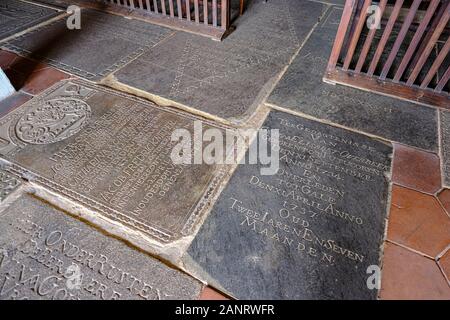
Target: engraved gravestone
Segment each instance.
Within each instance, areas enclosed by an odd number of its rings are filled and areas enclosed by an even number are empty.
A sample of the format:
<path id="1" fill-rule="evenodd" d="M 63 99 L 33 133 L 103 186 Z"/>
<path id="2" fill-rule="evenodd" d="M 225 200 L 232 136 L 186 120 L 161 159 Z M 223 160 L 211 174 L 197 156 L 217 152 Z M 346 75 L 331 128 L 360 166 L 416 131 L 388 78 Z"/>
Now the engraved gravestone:
<path id="1" fill-rule="evenodd" d="M 443 181 L 445 186 L 450 187 L 450 112 L 446 111 L 441 111 L 440 116 L 441 125 L 440 123 L 441 134 L 440 136 L 441 138 L 441 157 L 443 173 Z"/>
<path id="2" fill-rule="evenodd" d="M 14 34 L 25 30 L 57 15 L 58 11 L 48 8 L 17 0 L 2 0 L 0 4 L 0 40 L 4 39 Z"/>
<path id="3" fill-rule="evenodd" d="M 131 299 L 163 300 L 172 299 L 196 299 L 199 295 L 202 285 L 197 281 L 183 273 L 168 267 L 158 260 L 142 252 L 135 250 L 119 240 L 108 236 L 85 223 L 76 219 L 28 194 L 23 194 L 9 206 L 0 208 L 0 300 L 13 299 L 85 300 L 98 299 L 106 300 Z"/>
<path id="4" fill-rule="evenodd" d="M 174 164 L 170 157 L 175 142 L 171 141 L 172 131 L 182 128 L 192 131 L 197 117 L 163 110 L 155 105 L 111 90 L 80 81 L 62 81 L 0 119 L 0 138 L 3 142 L 0 148 L 0 154 L 8 164 L 9 170 L 43 185 L 47 188 L 81 203 L 114 222 L 164 243 L 170 242 L 189 234 L 198 221 L 204 202 L 212 194 L 216 184 L 220 181 L 224 168 L 219 165 L 198 164 L 194 165 Z M 212 124 L 203 121 L 204 128 L 210 128 Z"/>
<path id="5" fill-rule="evenodd" d="M 34 58 L 42 60 L 51 65 L 68 72 L 90 80 L 98 80 L 111 73 L 143 53 L 163 39 L 172 33 L 169 29 L 137 20 L 128 19 L 115 15 L 90 9 L 81 9 L 81 29 L 68 29 L 64 18 L 53 22 L 10 40 L 3 44 L 5 48 L 23 55 L 29 55 Z"/>
<path id="6" fill-rule="evenodd" d="M 245 15 L 235 21 L 236 29 L 220 43 L 201 36 L 180 32 L 162 42 L 119 70 L 114 75 L 120 83 L 140 90 L 166 98 L 186 106 L 232 122 L 241 122 L 249 117 L 269 91 L 278 75 L 289 62 L 325 10 L 327 5 L 308 1 L 288 0 L 266 1 L 257 0 L 248 2 Z"/>
<path id="7" fill-rule="evenodd" d="M 263 126 L 269 129 L 279 129 L 280 168 L 275 175 L 261 175 L 258 165 L 240 164 L 191 244 L 183 260 L 189 271 L 214 286 L 239 299 L 371 299 L 377 297 L 378 270 L 386 218 L 392 146 L 362 135 L 303 118 L 272 110 Z"/>
<path id="8" fill-rule="evenodd" d="M 3 170 L 0 170 L 0 202 L 2 202 L 7 196 L 13 192 L 19 187 L 21 183 L 19 179 L 15 176 Z"/>

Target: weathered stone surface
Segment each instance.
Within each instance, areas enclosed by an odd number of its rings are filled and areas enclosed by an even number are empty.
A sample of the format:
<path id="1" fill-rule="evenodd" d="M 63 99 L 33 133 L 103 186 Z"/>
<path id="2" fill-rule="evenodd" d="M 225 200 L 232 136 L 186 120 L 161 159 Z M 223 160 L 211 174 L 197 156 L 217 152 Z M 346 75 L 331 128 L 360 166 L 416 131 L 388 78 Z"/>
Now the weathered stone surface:
<path id="1" fill-rule="evenodd" d="M 218 165 L 173 165 L 170 155 L 176 142 L 170 142 L 173 129 L 184 128 L 191 131 L 197 118 L 163 110 L 155 105 L 97 86 L 80 81 L 63 81 L 0 119 L 0 137 L 3 143 L 0 149 L 0 155 L 10 163 L 9 169 L 54 191 L 82 203 L 105 217 L 163 243 L 170 242 L 190 233 L 201 213 L 203 201 L 220 180 L 223 168 Z M 204 122 L 203 128 L 211 128 L 210 123 Z"/>
<path id="2" fill-rule="evenodd" d="M 437 112 L 431 108 L 340 85 L 331 85 L 323 82 L 322 80 L 329 57 L 342 11 L 342 9 L 334 7 L 330 13 L 314 31 L 268 99 L 268 103 L 284 108 L 299 112 L 334 123 L 408 145 L 437 152 Z"/>
<path id="3" fill-rule="evenodd" d="M 440 118 L 440 123 L 441 135 L 440 133 L 441 141 L 441 151 L 442 171 L 443 177 L 442 181 L 445 186 L 450 187 L 450 112 L 446 111 L 441 111 Z"/>
<path id="4" fill-rule="evenodd" d="M 32 0 L 32 2 L 51 6 L 61 8 L 65 8 L 69 6 L 74 1 L 66 0 Z"/>
<path id="5" fill-rule="evenodd" d="M 92 80 L 97 80 L 116 70 L 154 45 L 171 33 L 169 29 L 136 20 L 126 20 L 122 17 L 84 8 L 81 12 L 81 30 L 71 30 L 66 27 L 66 19 L 61 19 L 5 43 L 4 47 L 23 55 L 30 55 L 35 58 L 44 60 L 49 64 L 82 77 Z"/>
<path id="6" fill-rule="evenodd" d="M 180 32 L 150 50 L 117 72 L 115 76 L 119 82 L 134 88 L 172 100 L 183 105 L 217 117 L 236 122 L 246 119 L 255 109 L 274 84 L 275 78 L 288 63 L 326 8 L 327 5 L 300 0 L 281 0 L 264 2 L 260 0 L 248 2 L 249 7 L 243 16 L 236 20 L 236 30 L 221 42 L 215 42 L 203 37 Z"/>
<path id="7" fill-rule="evenodd" d="M 146 299 L 150 300 L 183 299 L 194 299 L 198 297 L 202 286 L 199 282 L 183 273 L 170 268 L 155 258 L 134 249 L 122 242 L 103 233 L 30 195 L 24 194 L 9 206 L 2 208 L 0 214 L 0 284 L 1 288 L 0 299 L 56 299 L 60 300 L 71 299 Z"/>
<path id="8" fill-rule="evenodd" d="M 392 147 L 381 142 L 362 135 L 277 111 L 271 111 L 263 127 L 280 130 L 280 168 L 277 174 L 272 176 L 259 175 L 259 165 L 239 165 L 233 176 L 188 249 L 184 261 L 188 270 L 210 284 L 239 299 L 372 299 L 377 297 L 377 289 L 369 290 L 366 284 L 368 267 L 379 265 L 386 216 Z"/>
<path id="9" fill-rule="evenodd" d="M 25 30 L 57 15 L 59 13 L 55 10 L 51 9 L 16 0 L 3 0 L 0 4 L 0 40 L 4 39 L 14 34 Z"/>
<path id="10" fill-rule="evenodd" d="M 14 191 L 19 187 L 21 183 L 19 179 L 15 176 L 3 170 L 0 170 L 0 202 L 2 202 L 8 195 Z"/>

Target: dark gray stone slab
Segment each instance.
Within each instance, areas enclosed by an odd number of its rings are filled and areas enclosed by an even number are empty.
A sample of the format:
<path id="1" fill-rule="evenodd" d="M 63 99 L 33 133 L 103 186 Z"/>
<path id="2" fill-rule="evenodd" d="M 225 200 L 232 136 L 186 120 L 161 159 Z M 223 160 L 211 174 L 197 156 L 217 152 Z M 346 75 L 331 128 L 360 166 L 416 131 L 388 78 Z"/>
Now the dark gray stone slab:
<path id="1" fill-rule="evenodd" d="M 16 0 L 3 0 L 0 4 L 0 40 L 4 39 L 14 34 L 25 30 L 57 15 L 58 11 L 29 3 Z"/>
<path id="2" fill-rule="evenodd" d="M 50 206 L 27 194 L 22 196 L 0 212 L 0 288 L 0 300 L 15 299 L 95 300 L 140 299 L 155 300 L 196 299 L 199 295 L 202 285 L 197 281 L 185 274 L 170 268 L 151 256 L 131 248 L 124 243 L 103 233 L 84 223 Z"/>
<path id="3" fill-rule="evenodd" d="M 141 233 L 163 243 L 174 241 L 190 233 L 200 217 L 202 205 L 219 181 L 224 167 L 217 165 L 174 165 L 170 157 L 175 142 L 170 142 L 173 129 L 184 128 L 191 131 L 197 118 L 164 110 L 154 105 L 114 91 L 80 81 L 62 81 L 0 119 L 0 137 L 3 143 L 0 149 L 0 155 L 10 163 L 9 170 L 43 185 L 57 193 L 62 194 L 81 203 L 113 221 L 122 224 L 130 230 Z M 208 122 L 204 122 L 204 128 L 212 127 Z"/>
<path id="4" fill-rule="evenodd" d="M 387 207 L 392 147 L 381 142 L 362 135 L 277 111 L 272 111 L 262 127 L 280 130 L 280 168 L 277 174 L 270 176 L 260 176 L 258 165 L 240 165 L 235 172 L 190 246 L 184 260 L 189 271 L 235 297 L 241 299 L 375 299 L 378 290 L 369 290 L 366 284 L 368 276 L 365 272 L 370 265 L 379 266 Z"/>
<path id="5" fill-rule="evenodd" d="M 23 55 L 28 55 L 36 59 L 43 60 L 56 67 L 85 78 L 92 80 L 98 80 L 116 70 L 154 45 L 171 33 L 169 29 L 136 20 L 125 19 L 119 16 L 88 9 L 83 9 L 81 13 L 81 30 L 69 30 L 66 25 L 66 19 L 61 19 L 5 43 L 3 47 Z"/>
<path id="6" fill-rule="evenodd" d="M 441 156 L 443 175 L 443 182 L 445 186 L 450 187 L 450 112 L 446 111 L 441 111 L 440 116 L 440 126 L 441 132 L 440 136 L 441 140 L 440 144 L 441 146 Z"/>
<path id="7" fill-rule="evenodd" d="M 73 1 L 67 0 L 32 0 L 32 2 L 59 8 L 67 8 L 69 5 L 74 3 Z"/>
<path id="8" fill-rule="evenodd" d="M 215 42 L 203 37 L 180 32 L 163 42 L 115 73 L 117 80 L 124 84 L 171 100 L 214 116 L 236 122 L 246 119 L 254 110 L 273 84 L 274 77 L 279 74 L 300 46 L 325 9 L 327 5 L 301 0 L 280 0 L 266 2 L 260 1 L 251 1 L 244 15 L 236 20 L 236 30 L 221 42 Z"/>
<path id="9" fill-rule="evenodd" d="M 21 185 L 21 181 L 15 176 L 3 170 L 0 170 L 0 202 L 2 202 L 7 196 L 13 192 Z"/>
<path id="10" fill-rule="evenodd" d="M 351 128 L 355 129 L 408 145 L 437 152 L 437 113 L 434 109 L 344 86 L 327 84 L 322 81 L 342 11 L 338 8 L 333 8 L 329 14 L 312 34 L 268 99 L 268 103 Z"/>

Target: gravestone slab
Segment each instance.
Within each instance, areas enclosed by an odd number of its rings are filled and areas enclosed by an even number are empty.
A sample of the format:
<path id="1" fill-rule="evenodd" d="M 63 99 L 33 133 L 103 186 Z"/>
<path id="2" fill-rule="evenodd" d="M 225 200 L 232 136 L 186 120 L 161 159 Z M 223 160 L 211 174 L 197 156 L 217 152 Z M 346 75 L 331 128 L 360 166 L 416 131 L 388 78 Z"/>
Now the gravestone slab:
<path id="1" fill-rule="evenodd" d="M 178 239 L 190 233 L 199 219 L 204 202 L 221 179 L 225 167 L 218 165 L 197 164 L 189 165 L 174 164 L 170 156 L 175 143 L 170 140 L 174 129 L 183 128 L 192 133 L 197 118 L 169 111 L 165 111 L 153 104 L 104 88 L 81 81 L 62 81 L 0 119 L 1 156 L 8 164 L 8 169 L 53 191 L 81 203 L 94 211 L 134 232 L 138 232 L 164 244 Z M 214 127 L 209 123 L 203 122 L 203 129 Z"/>
<path id="2" fill-rule="evenodd" d="M 183 260 L 188 271 L 238 299 L 376 299 L 377 289 L 370 290 L 366 283 L 369 276 L 366 272 L 370 266 L 377 268 L 380 264 L 381 252 L 387 208 L 392 146 L 359 134 L 273 110 L 263 124 L 264 128 L 280 130 L 280 167 L 275 175 L 260 175 L 260 165 L 243 164 L 238 167 L 191 244 Z"/>
<path id="3" fill-rule="evenodd" d="M 236 20 L 236 30 L 219 43 L 200 36 L 180 32 L 150 50 L 114 74 L 118 82 L 133 88 L 174 101 L 186 107 L 193 108 L 201 112 L 230 121 L 239 122 L 248 118 L 273 86 L 276 77 L 288 63 L 326 8 L 326 5 L 302 0 L 283 0 L 263 2 L 259 0 L 250 2 L 245 14 Z"/>
<path id="4" fill-rule="evenodd" d="M 98 80 L 119 68 L 153 46 L 171 33 L 169 29 L 136 20 L 124 19 L 123 17 L 89 9 L 82 9 L 81 14 L 81 29 L 68 29 L 66 25 L 66 19 L 61 19 L 6 42 L 3 46 L 8 49 L 22 55 L 30 56 L 36 59 L 43 60 L 49 64 L 73 74 L 92 80 Z"/>
<path id="5" fill-rule="evenodd" d="M 443 182 L 445 186 L 450 187 L 450 112 L 446 111 L 441 111 L 440 115 L 441 143 L 441 156 L 442 166 Z"/>
<path id="6" fill-rule="evenodd" d="M 29 3 L 16 0 L 3 0 L 0 4 L 0 41 L 16 33 L 18 33 L 47 20 L 57 15 L 58 11 Z"/>
<path id="7" fill-rule="evenodd" d="M 158 300 L 196 299 L 199 295 L 202 285 L 197 281 L 185 274 L 170 268 L 151 256 L 131 248 L 124 243 L 103 233 L 26 193 L 16 200 L 8 207 L 4 207 L 0 213 L 0 285 L 2 289 L 0 293 L 0 300 L 13 299 L 98 300 L 139 299 Z"/>
<path id="8" fill-rule="evenodd" d="M 60 8 L 66 8 L 71 4 L 73 4 L 73 1 L 69 0 L 32 0 L 32 2 L 55 7 Z"/>
<path id="9" fill-rule="evenodd" d="M 5 171 L 0 169 L 0 202 L 2 202 L 7 196 L 13 192 L 21 185 L 21 181 L 15 176 Z"/>
<path id="10" fill-rule="evenodd" d="M 437 139 L 437 113 L 434 109 L 404 101 L 344 86 L 327 84 L 322 81 L 342 12 L 340 8 L 333 7 L 327 16 L 314 31 L 271 94 L 266 102 L 277 107 L 294 111 L 384 138 L 430 151 L 437 151 L 438 146 Z"/>

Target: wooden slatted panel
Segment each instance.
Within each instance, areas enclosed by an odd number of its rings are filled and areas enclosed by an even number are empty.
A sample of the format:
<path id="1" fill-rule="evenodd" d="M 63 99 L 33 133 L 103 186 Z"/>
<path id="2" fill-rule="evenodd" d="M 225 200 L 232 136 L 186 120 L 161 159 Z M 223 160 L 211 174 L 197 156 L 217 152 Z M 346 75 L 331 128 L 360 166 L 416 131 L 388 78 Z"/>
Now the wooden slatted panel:
<path id="1" fill-rule="evenodd" d="M 183 17 L 182 11 L 183 13 L 182 7 L 181 0 L 177 0 L 177 8 L 178 18 L 180 19 L 184 18 Z"/>
<path id="2" fill-rule="evenodd" d="M 450 17 L 450 3 L 448 3 L 444 13 L 425 48 L 425 50 L 421 53 L 420 57 L 414 67 L 407 81 L 407 85 L 413 85 L 417 77 L 418 76 L 435 45 L 447 23 Z"/>
<path id="3" fill-rule="evenodd" d="M 203 8 L 204 14 L 203 12 L 204 18 L 203 16 L 204 22 L 205 23 L 203 24 L 208 25 L 209 21 L 208 23 L 208 0 L 203 0 Z"/>
<path id="4" fill-rule="evenodd" d="M 360 54 L 355 70 L 358 74 L 361 70 L 366 60 L 367 56 L 377 30 L 377 28 L 371 28 L 367 36 Z M 379 16 L 380 20 L 384 12 L 386 6 L 387 0 L 381 0 L 379 4 L 379 10 L 380 18 Z"/>
<path id="5" fill-rule="evenodd" d="M 161 11 L 162 15 L 167 15 L 166 10 L 166 5 L 165 0 L 161 0 Z"/>
<path id="6" fill-rule="evenodd" d="M 450 79 L 450 66 L 449 66 L 443 76 L 438 83 L 435 89 L 436 92 L 440 93 L 444 87 Z"/>
<path id="7" fill-rule="evenodd" d="M 151 12 L 150 0 L 146 0 L 146 7 L 147 11 L 150 11 Z"/>
<path id="8" fill-rule="evenodd" d="M 351 19 L 352 13 L 354 9 L 355 3 L 354 1 L 346 1 L 341 19 L 335 40 L 330 57 L 327 68 L 327 70 L 331 70 L 335 69 L 341 51 L 345 36 L 347 30 Z"/>
<path id="9" fill-rule="evenodd" d="M 450 39 L 447 39 L 447 40 L 444 46 L 440 52 L 439 52 L 438 56 L 435 60 L 420 86 L 422 89 L 426 88 L 438 70 L 450 50 Z"/>
<path id="10" fill-rule="evenodd" d="M 189 21 L 191 21 L 191 15 L 190 4 L 190 0 L 185 0 L 186 6 L 186 19 Z"/>
<path id="11" fill-rule="evenodd" d="M 428 7 L 426 12 L 414 35 L 406 52 L 393 78 L 394 82 L 398 82 L 401 78 L 413 55 L 413 54 L 422 38 L 423 34 L 439 4 L 440 0 L 432 0 Z"/>
<path id="12" fill-rule="evenodd" d="M 411 6 L 408 11 L 408 15 L 407 15 L 399 32 L 389 55 L 389 56 L 384 64 L 382 71 L 381 69 L 380 79 L 385 80 L 388 73 L 391 68 L 395 58 L 397 55 L 399 49 L 400 51 L 400 47 L 405 39 L 406 34 L 408 31 L 410 26 L 416 15 L 417 10 L 422 2 L 422 0 L 415 0 Z"/>
<path id="13" fill-rule="evenodd" d="M 379 78 L 384 81 L 396 57 L 401 45 L 402 44 L 407 33 L 416 14 L 418 8 L 422 1 L 423 0 L 415 0 L 411 6 L 399 32 L 387 60 L 386 60 Z"/>
<path id="14" fill-rule="evenodd" d="M 154 7 L 153 12 L 158 13 L 159 13 L 157 0 L 153 0 L 153 3 Z"/>
<path id="15" fill-rule="evenodd" d="M 194 9 L 195 17 L 195 21 L 197 24 L 200 23 L 199 16 L 199 0 L 194 0 Z"/>
<path id="16" fill-rule="evenodd" d="M 352 60 L 354 52 L 356 48 L 362 29 L 365 24 L 366 20 L 367 10 L 370 4 L 371 4 L 371 0 L 364 0 L 364 4 L 363 4 L 357 24 L 353 34 L 350 40 L 350 42 L 344 62 L 343 69 L 347 71 Z"/>
<path id="17" fill-rule="evenodd" d="M 173 19 L 174 15 L 174 5 L 173 0 L 169 0 L 169 11 L 170 17 L 172 17 Z"/>
<path id="18" fill-rule="evenodd" d="M 217 0 L 212 0 L 212 8 L 213 22 L 213 26 L 216 27 L 217 27 L 217 16 L 218 18 L 217 12 L 218 14 L 217 9 L 218 11 L 217 4 Z"/>
<path id="19" fill-rule="evenodd" d="M 442 18 L 442 17 L 445 12 L 447 5 L 449 2 L 449 0 L 443 0 L 437 12 L 432 21 L 431 26 L 427 29 L 423 39 L 422 40 L 416 53 L 413 57 L 410 64 L 412 66 L 416 65 L 422 53 L 425 49 L 427 44 L 430 40 L 439 22 Z M 407 71 L 411 72 L 411 68 L 406 70 Z"/>
<path id="20" fill-rule="evenodd" d="M 221 0 L 221 28 L 223 29 L 227 29 L 228 27 L 229 22 L 228 18 L 229 18 L 228 14 L 229 10 L 229 0 Z"/>
<path id="21" fill-rule="evenodd" d="M 388 21 L 384 31 L 377 48 L 373 57 L 367 73 L 370 76 L 372 76 L 384 50 L 386 44 L 390 36 L 396 20 L 397 20 L 398 15 L 403 4 L 403 0 L 397 0 L 395 4 L 394 8 Z"/>

